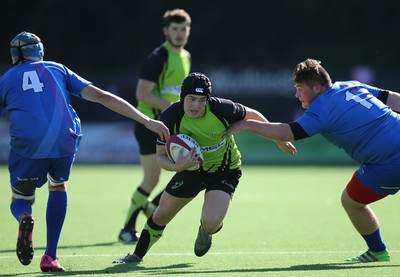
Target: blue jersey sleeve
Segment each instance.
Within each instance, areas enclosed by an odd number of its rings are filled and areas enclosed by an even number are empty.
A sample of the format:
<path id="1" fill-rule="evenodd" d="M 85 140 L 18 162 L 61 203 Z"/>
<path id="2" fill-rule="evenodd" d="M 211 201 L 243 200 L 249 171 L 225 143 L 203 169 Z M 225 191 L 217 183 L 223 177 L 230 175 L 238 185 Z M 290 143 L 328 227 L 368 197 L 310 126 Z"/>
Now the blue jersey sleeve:
<path id="1" fill-rule="evenodd" d="M 367 90 L 375 97 L 378 97 L 379 93 L 382 89 L 368 85 L 364 85 Z"/>
<path id="2" fill-rule="evenodd" d="M 75 96 L 81 97 L 80 92 L 87 86 L 92 83 L 89 81 L 78 75 L 67 67 L 61 64 L 48 62 L 48 68 L 52 73 L 52 75 L 60 87 L 63 87 L 63 91 Z"/>

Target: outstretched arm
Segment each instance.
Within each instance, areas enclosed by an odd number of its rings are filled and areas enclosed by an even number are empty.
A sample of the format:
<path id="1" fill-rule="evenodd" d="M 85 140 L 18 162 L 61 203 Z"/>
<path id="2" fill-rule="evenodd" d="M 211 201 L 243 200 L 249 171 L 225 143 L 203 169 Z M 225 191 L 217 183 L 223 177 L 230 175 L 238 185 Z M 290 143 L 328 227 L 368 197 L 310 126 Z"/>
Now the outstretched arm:
<path id="1" fill-rule="evenodd" d="M 279 123 L 263 122 L 255 120 L 244 120 L 236 123 L 230 126 L 226 133 L 226 137 L 227 136 L 240 133 L 247 131 L 257 134 L 271 140 L 291 141 L 295 140 L 289 124 L 283 123 Z"/>
<path id="2" fill-rule="evenodd" d="M 166 140 L 169 136 L 169 131 L 167 127 L 161 122 L 156 120 L 151 119 L 139 111 L 129 103 L 125 100 L 107 91 L 101 89 L 93 85 L 89 85 L 83 89 L 81 93 L 82 98 L 89 101 L 94 102 L 101 104 L 107 108 L 124 116 L 132 119 L 144 125 L 148 129 L 159 135 L 161 139 Z"/>
<path id="3" fill-rule="evenodd" d="M 244 122 L 252 121 L 262 123 L 271 124 L 259 111 L 246 107 L 246 115 L 244 120 L 236 123 L 231 126 L 228 131 L 227 134 L 232 130 L 237 129 L 238 132 L 249 131 L 262 136 L 264 135 L 258 133 L 257 126 L 254 127 L 254 130 L 246 130 L 240 131 L 240 124 L 248 124 Z M 288 124 L 288 130 L 285 129 L 281 131 L 277 130 L 275 131 L 283 132 L 283 131 L 287 132 L 293 136 L 290 137 L 289 135 L 283 136 L 283 134 L 279 134 L 281 135 L 270 139 L 273 140 L 282 151 L 292 154 L 296 154 L 297 151 L 294 145 L 290 142 L 294 137 Z M 244 125 L 243 128 L 247 128 Z"/>

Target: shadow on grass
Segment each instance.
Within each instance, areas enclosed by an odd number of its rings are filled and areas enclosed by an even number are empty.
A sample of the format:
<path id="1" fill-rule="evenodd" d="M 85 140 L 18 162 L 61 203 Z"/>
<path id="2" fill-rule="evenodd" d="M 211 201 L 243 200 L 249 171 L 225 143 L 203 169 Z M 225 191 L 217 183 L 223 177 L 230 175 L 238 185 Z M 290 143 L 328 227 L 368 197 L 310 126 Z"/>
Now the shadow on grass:
<path id="1" fill-rule="evenodd" d="M 198 268 L 194 268 L 193 269 L 193 264 L 177 264 L 164 267 L 149 267 L 147 268 L 143 267 L 139 264 L 118 264 L 113 267 L 107 268 L 107 273 L 120 273 L 132 271 L 143 273 L 150 275 L 161 275 L 188 274 L 207 274 L 240 273 L 248 273 L 277 272 L 314 271 L 343 270 L 363 268 L 396 268 L 400 267 L 399 265 L 384 264 L 380 263 L 375 264 L 361 264 L 341 263 L 297 265 L 288 267 L 276 268 L 273 267 L 269 268 L 238 269 L 220 270 L 199 270 Z M 194 270 L 187 270 L 190 268 Z"/>
<path id="2" fill-rule="evenodd" d="M 119 242 L 113 241 L 114 242 L 99 243 L 83 245 L 75 245 L 63 246 L 59 246 L 58 249 L 62 249 L 77 248 L 93 247 L 102 246 L 108 246 L 123 245 Z M 6 249 L 0 250 L 0 253 L 15 253 L 15 248 L 11 249 Z M 44 250 L 47 248 L 43 247 L 35 247 L 35 250 Z M 133 246 L 136 244 L 132 244 Z M 124 245 L 126 245 L 125 243 Z"/>
<path id="3" fill-rule="evenodd" d="M 384 263 L 364 264 L 334 263 L 328 264 L 316 264 L 298 265 L 287 267 L 242 269 L 241 268 L 225 270 L 202 270 L 198 268 L 195 268 L 193 263 L 187 263 L 177 264 L 161 267 L 144 267 L 140 264 L 129 263 L 127 264 L 114 264 L 111 266 L 103 269 L 95 270 L 68 271 L 62 273 L 63 276 L 76 275 L 82 276 L 87 275 L 112 274 L 125 273 L 131 273 L 135 272 L 150 275 L 159 275 L 204 274 L 219 274 L 240 273 L 244 274 L 249 273 L 287 272 L 306 271 L 312 272 L 318 271 L 344 270 L 366 268 L 399 268 L 399 265 L 383 264 Z M 19 276 L 30 275 L 34 273 L 20 273 L 22 274 L 2 275 L 0 276 Z"/>
<path id="4" fill-rule="evenodd" d="M 90 275 L 111 274 L 140 272 L 145 273 L 149 270 L 155 274 L 157 270 L 161 270 L 165 271 L 177 269 L 176 274 L 180 274 L 179 269 L 183 269 L 194 266 L 191 264 L 180 264 L 172 265 L 164 267 L 154 268 L 155 267 L 148 269 L 144 268 L 140 265 L 132 263 L 127 264 L 113 264 L 113 266 L 108 267 L 104 269 L 94 270 L 79 270 L 81 271 L 68 270 L 67 272 L 57 273 L 46 273 L 47 276 L 51 275 L 58 276 L 73 276 L 80 275 L 78 276 Z M 33 274 L 37 274 L 39 272 L 33 272 L 29 273 L 23 273 L 17 274 L 19 273 L 8 275 L 0 275 L 5 277 L 18 276 L 24 276 L 24 275 L 28 276 Z M 201 273 L 203 272 L 198 272 Z"/>
<path id="5" fill-rule="evenodd" d="M 206 274 L 239 273 L 246 273 L 281 272 L 310 271 L 308 272 L 316 271 L 339 270 L 344 270 L 364 268 L 399 268 L 399 265 L 383 264 L 382 263 L 366 264 L 333 263 L 331 264 L 316 264 L 298 265 L 287 267 L 278 267 L 243 269 L 238 268 L 234 269 L 224 270 L 199 270 L 198 268 L 191 270 L 184 270 L 189 266 L 181 267 L 179 265 L 164 267 L 141 268 L 137 267 L 135 271 L 139 270 L 143 273 L 151 275 L 156 275 L 163 274 L 161 275 L 188 274 Z M 170 269 L 180 269 L 178 270 L 172 270 Z"/>

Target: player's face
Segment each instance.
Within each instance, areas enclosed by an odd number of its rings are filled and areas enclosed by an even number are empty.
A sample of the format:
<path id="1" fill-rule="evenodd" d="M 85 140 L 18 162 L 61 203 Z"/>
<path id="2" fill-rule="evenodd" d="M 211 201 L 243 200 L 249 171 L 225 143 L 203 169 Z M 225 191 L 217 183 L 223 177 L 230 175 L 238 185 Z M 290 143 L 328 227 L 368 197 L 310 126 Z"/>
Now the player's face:
<path id="1" fill-rule="evenodd" d="M 190 118 L 199 118 L 203 116 L 204 116 L 207 102 L 207 97 L 205 96 L 198 95 L 192 94 L 188 94 L 184 99 L 184 111 L 186 115 Z"/>
<path id="2" fill-rule="evenodd" d="M 314 87 L 309 87 L 307 84 L 303 83 L 296 83 L 295 86 L 296 91 L 295 96 L 301 103 L 304 109 L 308 109 L 308 108 L 314 100 L 320 93 L 320 91 L 317 86 L 317 85 L 312 86 Z"/>
<path id="3" fill-rule="evenodd" d="M 178 48 L 182 48 L 187 44 L 188 38 L 190 34 L 190 29 L 191 29 L 187 22 L 175 23 L 177 22 L 171 22 L 171 23 L 168 28 L 164 27 L 164 34 L 166 38 L 166 39 L 173 47 Z"/>

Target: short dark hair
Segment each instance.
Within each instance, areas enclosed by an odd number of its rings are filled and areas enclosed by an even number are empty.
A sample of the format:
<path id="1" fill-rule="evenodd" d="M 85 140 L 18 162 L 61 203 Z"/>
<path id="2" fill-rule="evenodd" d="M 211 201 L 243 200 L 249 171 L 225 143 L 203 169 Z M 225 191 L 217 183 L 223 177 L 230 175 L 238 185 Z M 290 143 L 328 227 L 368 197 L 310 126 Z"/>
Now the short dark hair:
<path id="1" fill-rule="evenodd" d="M 321 64 L 321 61 L 310 58 L 296 65 L 292 75 L 292 78 L 295 83 L 306 83 L 309 87 L 313 87 L 316 83 L 324 87 L 327 83 L 330 87 L 332 84 L 331 78 L 328 73 Z"/>
<path id="2" fill-rule="evenodd" d="M 167 10 L 164 14 L 163 19 L 164 23 L 164 27 L 169 27 L 169 26 L 171 23 L 172 22 L 180 23 L 185 22 L 187 22 L 190 27 L 191 23 L 191 18 L 190 16 L 185 10 L 181 9 L 173 9 L 171 10 Z"/>

